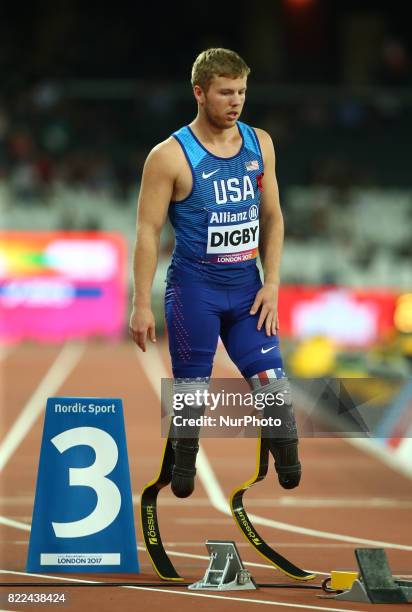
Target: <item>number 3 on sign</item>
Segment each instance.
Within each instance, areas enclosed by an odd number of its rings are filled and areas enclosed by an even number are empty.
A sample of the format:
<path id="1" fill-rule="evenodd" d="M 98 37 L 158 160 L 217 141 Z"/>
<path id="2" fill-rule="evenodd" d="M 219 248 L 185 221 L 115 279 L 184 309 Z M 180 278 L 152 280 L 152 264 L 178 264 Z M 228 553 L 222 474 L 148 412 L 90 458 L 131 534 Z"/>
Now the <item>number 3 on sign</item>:
<path id="1" fill-rule="evenodd" d="M 50 440 L 61 453 L 77 445 L 86 445 L 92 447 L 95 452 L 95 461 L 91 466 L 83 468 L 69 468 L 69 486 L 88 486 L 95 490 L 97 497 L 97 503 L 95 509 L 87 516 L 80 520 L 71 522 L 51 522 L 56 536 L 62 538 L 72 538 L 88 536 L 103 530 L 115 520 L 120 510 L 121 504 L 121 494 L 115 483 L 106 477 L 116 466 L 118 458 L 118 449 L 115 441 L 106 431 L 93 427 L 80 427 L 66 430 Z"/>

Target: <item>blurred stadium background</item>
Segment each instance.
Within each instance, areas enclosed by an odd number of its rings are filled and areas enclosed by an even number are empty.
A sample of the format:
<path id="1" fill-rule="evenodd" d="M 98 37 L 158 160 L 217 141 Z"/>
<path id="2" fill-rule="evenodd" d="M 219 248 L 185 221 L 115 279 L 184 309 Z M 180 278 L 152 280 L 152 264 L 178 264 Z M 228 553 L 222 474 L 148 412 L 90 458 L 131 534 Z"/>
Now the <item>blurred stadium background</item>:
<path id="1" fill-rule="evenodd" d="M 151 7 L 133 3 L 88 5 L 78 2 L 33 2 L 23 8 L 9 3 L 0 8 L 0 209 L 2 229 L 0 253 L 1 338 L 5 344 L 19 340 L 60 341 L 72 337 L 126 337 L 131 287 L 131 258 L 134 241 L 136 204 L 143 161 L 151 147 L 194 117 L 195 107 L 189 80 L 191 63 L 199 51 L 211 45 L 235 48 L 252 67 L 246 107 L 242 119 L 270 131 L 277 151 L 277 172 L 286 227 L 279 309 L 283 348 L 289 371 L 297 376 L 319 376 L 335 373 L 343 376 L 410 375 L 412 368 L 412 206 L 410 151 L 412 136 L 412 68 L 409 23 L 402 3 L 311 0 L 261 0 L 253 5 L 241 0 L 226 9 L 217 3 L 178 3 L 161 5 L 161 19 Z M 159 333 L 163 331 L 163 282 L 174 239 L 170 227 L 164 228 L 158 272 L 154 284 L 154 303 Z"/>

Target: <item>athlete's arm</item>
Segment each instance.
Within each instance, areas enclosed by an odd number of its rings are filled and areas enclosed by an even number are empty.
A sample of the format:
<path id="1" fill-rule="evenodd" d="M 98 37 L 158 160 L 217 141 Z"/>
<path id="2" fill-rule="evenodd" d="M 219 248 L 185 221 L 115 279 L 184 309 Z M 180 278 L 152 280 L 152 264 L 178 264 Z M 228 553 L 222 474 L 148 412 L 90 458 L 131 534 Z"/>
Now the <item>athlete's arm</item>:
<path id="1" fill-rule="evenodd" d="M 171 150 L 173 146 L 169 141 L 165 141 L 152 150 L 146 160 L 143 171 L 138 203 L 136 234 L 136 242 L 133 258 L 134 292 L 132 310 L 129 329 L 134 341 L 145 353 L 147 334 L 152 342 L 156 342 L 155 331 L 155 321 L 151 306 L 151 296 L 153 280 L 157 268 L 160 234 L 165 223 L 169 204 L 172 196 L 175 178 L 175 164 Z"/>
<path id="2" fill-rule="evenodd" d="M 259 251 L 264 273 L 264 285 L 257 294 L 250 314 L 255 314 L 261 308 L 257 326 L 259 330 L 265 323 L 266 335 L 277 334 L 278 323 L 277 312 L 278 291 L 280 279 L 280 263 L 283 243 L 284 231 L 283 217 L 280 206 L 278 188 L 275 170 L 275 154 L 272 139 L 264 130 L 256 129 L 262 151 L 264 162 L 264 175 L 262 179 L 262 191 L 260 203 L 260 228 Z"/>

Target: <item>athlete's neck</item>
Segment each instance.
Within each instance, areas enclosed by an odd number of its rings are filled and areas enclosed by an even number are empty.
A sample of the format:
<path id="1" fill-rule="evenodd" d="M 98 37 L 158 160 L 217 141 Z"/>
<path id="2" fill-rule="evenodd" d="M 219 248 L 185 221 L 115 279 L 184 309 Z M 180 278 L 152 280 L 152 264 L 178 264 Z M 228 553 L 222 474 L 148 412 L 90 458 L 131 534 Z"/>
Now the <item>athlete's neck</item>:
<path id="1" fill-rule="evenodd" d="M 236 122 L 233 126 L 225 128 L 221 128 L 213 124 L 205 118 L 199 115 L 189 124 L 189 126 L 196 136 L 203 144 L 208 144 L 219 147 L 232 146 L 238 145 L 241 140 L 241 137 Z"/>

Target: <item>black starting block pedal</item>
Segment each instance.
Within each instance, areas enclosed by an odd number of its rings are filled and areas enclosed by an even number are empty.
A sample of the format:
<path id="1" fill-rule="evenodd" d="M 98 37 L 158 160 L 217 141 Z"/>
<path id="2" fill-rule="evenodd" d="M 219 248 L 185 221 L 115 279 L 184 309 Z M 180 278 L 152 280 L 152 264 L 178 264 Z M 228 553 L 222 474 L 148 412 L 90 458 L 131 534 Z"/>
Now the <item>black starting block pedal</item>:
<path id="1" fill-rule="evenodd" d="M 354 581 L 351 588 L 336 595 L 335 599 L 346 601 L 372 603 L 387 603 L 395 604 L 412 602 L 412 581 L 396 580 L 392 575 L 388 562 L 385 550 L 376 548 L 372 549 L 355 549 L 355 553 L 359 568 L 360 578 Z"/>
<path id="2" fill-rule="evenodd" d="M 207 540 L 206 545 L 210 558 L 208 567 L 202 580 L 188 586 L 188 588 L 194 590 L 215 590 L 219 591 L 238 590 L 256 590 L 257 586 L 254 581 L 250 573 L 245 569 L 235 544 L 233 541 L 217 541 Z"/>

